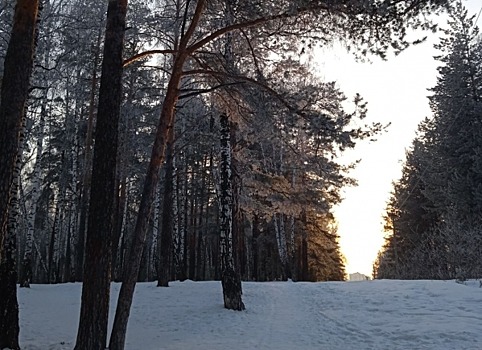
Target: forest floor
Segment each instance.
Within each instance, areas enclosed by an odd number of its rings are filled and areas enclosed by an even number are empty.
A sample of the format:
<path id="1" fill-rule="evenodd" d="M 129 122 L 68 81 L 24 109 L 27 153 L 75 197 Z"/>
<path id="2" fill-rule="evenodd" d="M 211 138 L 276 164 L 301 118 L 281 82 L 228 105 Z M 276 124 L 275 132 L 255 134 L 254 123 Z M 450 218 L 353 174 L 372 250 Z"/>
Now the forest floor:
<path id="1" fill-rule="evenodd" d="M 126 350 L 197 349 L 215 350 L 260 349 L 295 350 L 299 349 L 328 350 L 389 350 L 408 349 L 459 350 L 482 349 L 482 291 L 477 280 L 464 285 L 450 281 L 380 281 L 349 282 L 303 283 L 284 282 L 243 283 L 243 300 L 247 308 L 242 313 L 223 309 L 221 284 L 217 282 L 171 282 L 170 288 L 158 288 L 155 283 L 139 283 L 137 287 L 127 333 Z M 55 350 L 72 349 L 75 341 L 80 305 L 81 283 L 53 285 L 34 285 L 29 289 L 19 289 L 21 344 L 22 350 Z M 112 284 L 111 322 L 120 284 Z"/>

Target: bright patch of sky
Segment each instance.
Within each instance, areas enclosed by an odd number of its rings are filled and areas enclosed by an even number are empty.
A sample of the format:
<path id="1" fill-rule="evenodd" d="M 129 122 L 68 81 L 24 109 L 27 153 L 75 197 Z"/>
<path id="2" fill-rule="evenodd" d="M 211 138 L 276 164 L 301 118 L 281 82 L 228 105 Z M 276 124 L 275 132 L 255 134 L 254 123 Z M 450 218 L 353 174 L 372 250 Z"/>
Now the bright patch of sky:
<path id="1" fill-rule="evenodd" d="M 377 142 L 361 142 L 355 150 L 346 154 L 348 160 L 362 159 L 351 175 L 358 181 L 358 186 L 346 188 L 343 194 L 345 199 L 336 209 L 335 213 L 338 223 L 341 248 L 347 260 L 347 273 L 359 272 L 371 276 L 373 263 L 382 245 L 385 234 L 383 227 L 383 216 L 392 186 L 392 182 L 400 177 L 405 153 L 414 138 L 417 125 L 426 117 L 430 117 L 431 113 L 428 103 L 429 88 L 433 87 L 436 82 L 438 62 L 433 58 L 439 53 L 432 46 L 438 42 L 438 34 L 428 33 L 428 40 L 422 44 L 411 47 L 397 56 L 384 61 L 373 57 L 371 63 L 356 62 L 353 56 L 345 51 L 341 45 L 317 53 L 314 62 L 319 68 L 318 73 L 324 80 L 337 82 L 337 86 L 351 99 L 358 92 L 368 103 L 368 121 L 385 123 L 392 123 L 387 132 L 378 137 Z M 481 0 L 468 0 L 463 2 L 470 14 L 478 15 L 482 5 Z M 440 24 L 444 28 L 446 19 L 442 19 Z M 482 22 L 480 16 L 478 22 L 479 28 Z"/>

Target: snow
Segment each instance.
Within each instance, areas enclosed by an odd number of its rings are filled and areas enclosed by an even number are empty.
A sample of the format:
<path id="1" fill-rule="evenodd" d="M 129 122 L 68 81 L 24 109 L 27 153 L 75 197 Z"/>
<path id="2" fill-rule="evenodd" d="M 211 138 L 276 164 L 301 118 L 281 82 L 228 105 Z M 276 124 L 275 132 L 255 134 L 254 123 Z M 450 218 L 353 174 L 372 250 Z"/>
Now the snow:
<path id="1" fill-rule="evenodd" d="M 317 349 L 339 350 L 413 349 L 459 350 L 482 349 L 482 313 L 480 309 L 482 293 L 478 280 L 463 285 L 450 281 L 401 281 L 378 280 L 349 283 L 343 282 L 308 283 L 280 282 L 243 282 L 243 299 L 248 310 L 241 312 L 223 309 L 220 282 L 171 282 L 170 288 L 158 288 L 155 283 L 139 283 L 137 287 L 128 328 L 126 350 L 197 349 L 222 350 L 251 349 Z M 23 350 L 55 350 L 72 349 L 75 343 L 80 303 L 81 283 L 52 285 L 34 285 L 29 289 L 19 289 L 21 344 Z M 112 284 L 111 322 L 120 284 Z"/>

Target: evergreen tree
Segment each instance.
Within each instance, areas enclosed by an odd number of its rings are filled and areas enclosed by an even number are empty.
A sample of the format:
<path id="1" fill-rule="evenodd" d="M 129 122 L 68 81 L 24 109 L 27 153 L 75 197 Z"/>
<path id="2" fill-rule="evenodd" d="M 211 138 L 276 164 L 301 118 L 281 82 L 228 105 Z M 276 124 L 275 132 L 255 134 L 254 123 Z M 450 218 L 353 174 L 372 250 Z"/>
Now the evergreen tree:
<path id="1" fill-rule="evenodd" d="M 387 210 L 387 225 L 392 234 L 388 238 L 376 264 L 375 273 L 378 278 L 455 278 L 460 275 L 476 277 L 475 271 L 479 271 L 480 259 L 477 255 L 480 250 L 480 225 L 482 169 L 481 165 L 482 129 L 480 118 L 482 114 L 482 104 L 480 99 L 481 81 L 482 48 L 477 28 L 460 1 L 456 2 L 450 10 L 449 28 L 444 30 L 444 36 L 436 47 L 441 51 L 439 73 L 436 86 L 431 89 L 430 104 L 433 114 L 432 120 L 423 122 L 421 132 L 414 142 L 413 147 L 407 158 L 402 177 L 395 185 L 393 195 Z"/>

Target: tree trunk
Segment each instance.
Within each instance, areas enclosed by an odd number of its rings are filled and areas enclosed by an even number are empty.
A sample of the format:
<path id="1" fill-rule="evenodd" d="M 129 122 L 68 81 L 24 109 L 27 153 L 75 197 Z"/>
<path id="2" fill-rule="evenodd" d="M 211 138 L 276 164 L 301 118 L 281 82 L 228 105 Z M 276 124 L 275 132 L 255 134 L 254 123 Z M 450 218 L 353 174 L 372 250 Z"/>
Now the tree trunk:
<path id="1" fill-rule="evenodd" d="M 240 277 L 235 268 L 233 249 L 233 196 L 231 162 L 232 152 L 230 138 L 230 127 L 229 118 L 225 115 L 221 115 L 220 119 L 221 133 L 220 139 L 221 145 L 220 174 L 221 181 L 220 188 L 220 241 L 221 263 L 221 275 L 225 308 L 239 311 L 245 309 L 241 296 L 242 290 Z"/>
<path id="2" fill-rule="evenodd" d="M 9 209 L 9 215 L 8 230 L 3 250 L 2 258 L 0 262 L 0 314 L 2 317 L 0 320 L 0 334 L 5 336 L 6 339 L 0 337 L 0 349 L 6 347 L 14 349 L 18 348 L 19 324 L 19 316 L 18 303 L 16 289 L 17 274 L 16 263 L 16 246 L 17 240 L 16 234 L 20 215 L 19 204 L 21 163 L 24 140 L 25 118 L 20 135 L 19 155 L 17 159 L 14 173 L 14 177 L 11 189 L 12 193 Z"/>
<path id="3" fill-rule="evenodd" d="M 260 223 L 259 222 L 259 216 L 256 214 L 254 214 L 252 224 L 252 265 L 253 263 L 251 279 L 254 281 L 259 281 L 259 251 L 258 242 L 260 234 L 259 227 Z"/>
<path id="4" fill-rule="evenodd" d="M 75 350 L 104 350 L 106 346 L 109 302 L 110 294 L 112 233 L 114 224 L 115 204 L 116 165 L 118 141 L 118 128 L 120 112 L 123 62 L 122 58 L 127 8 L 127 0 L 110 0 L 108 6 L 104 50 L 100 88 L 92 173 L 92 184 L 89 204 L 83 284 L 79 326 Z"/>
<path id="5" fill-rule="evenodd" d="M 19 154 L 20 134 L 25 105 L 28 94 L 30 77 L 32 69 L 35 46 L 35 36 L 39 3 L 38 0 L 18 0 L 16 5 L 12 29 L 4 63 L 4 74 L 2 82 L 0 104 L 0 254 L 0 261 L 9 261 L 13 263 L 14 255 L 10 245 L 15 243 L 15 236 L 8 235 L 9 208 L 11 204 L 12 186 L 17 158 Z M 3 313 L 8 307 L 11 311 L 7 315 L 0 317 L 0 348 L 19 349 L 18 340 L 19 331 L 17 294 L 16 285 L 16 269 L 8 268 L 5 274 L 0 274 L 0 309 Z M 8 241 L 4 242 L 8 236 Z"/>
<path id="6" fill-rule="evenodd" d="M 299 273 L 299 280 L 303 281 L 307 281 L 309 276 L 308 275 L 309 271 L 308 264 L 308 246 L 306 230 L 307 221 L 306 212 L 303 211 L 301 221 L 303 226 L 302 229 L 300 249 L 299 260 L 299 266 L 300 264 Z"/>
<path id="7" fill-rule="evenodd" d="M 177 53 L 174 58 L 171 76 L 167 88 L 162 108 L 159 122 L 144 185 L 134 232 L 134 239 L 119 296 L 116 311 L 109 347 L 110 350 L 124 350 L 128 319 L 141 259 L 147 232 L 149 219 L 151 215 L 156 189 L 159 182 L 160 169 L 164 161 L 165 152 L 170 128 L 173 128 L 175 107 L 178 99 L 178 93 L 183 71 L 183 67 L 189 53 L 186 49 L 190 39 L 201 18 L 206 0 L 199 0 L 190 24 L 185 34 L 180 40 Z"/>
<path id="8" fill-rule="evenodd" d="M 169 139 L 167 144 L 165 170 L 164 192 L 162 218 L 162 224 L 160 232 L 159 247 L 158 278 L 158 287 L 167 287 L 171 276 L 172 253 L 173 215 L 173 136 L 173 127 L 170 132 Z"/>
<path id="9" fill-rule="evenodd" d="M 32 258 L 33 238 L 36 214 L 37 212 L 37 205 L 41 192 L 41 167 L 43 148 L 44 131 L 47 97 L 45 91 L 43 98 L 41 109 L 36 146 L 36 159 L 32 175 L 31 206 L 27 216 L 27 230 L 24 255 L 21 263 L 22 265 L 20 271 L 19 282 L 21 287 L 29 288 L 32 276 Z"/>
<path id="10" fill-rule="evenodd" d="M 173 126 L 174 114 L 174 108 L 178 97 L 177 92 L 181 77 L 185 56 L 179 56 L 174 62 L 173 74 L 170 79 L 162 109 L 159 123 L 143 190 L 134 232 L 134 239 L 129 256 L 125 271 L 117 305 L 113 328 L 109 345 L 109 350 L 120 350 L 124 349 L 127 324 L 140 265 L 149 222 L 152 212 L 153 203 L 159 179 L 160 168 L 164 160 L 165 151 L 169 132 Z"/>
<path id="11" fill-rule="evenodd" d="M 6 239 L 3 246 L 2 259 L 0 262 L 0 322 L 0 349 L 8 348 L 9 349 L 20 349 L 18 341 L 19 335 L 19 313 L 17 297 L 17 289 L 16 285 L 17 275 L 15 256 L 16 245 L 15 222 L 14 218 L 9 224 L 9 228 Z M 12 206 L 18 206 L 18 196 L 16 193 L 12 199 Z"/>
<path id="12" fill-rule="evenodd" d="M 19 136 L 26 100 L 28 95 L 29 83 L 33 63 L 34 49 L 34 40 L 38 8 L 38 1 L 32 0 L 18 0 L 15 10 L 13 26 L 11 35 L 4 62 L 4 74 L 2 82 L 0 105 L 0 165 L 0 220 L 0 247 L 2 247 L 4 238 L 7 233 L 8 213 L 14 169 L 19 147 Z M 0 248 L 0 259 L 2 253 Z"/>
<path id="13" fill-rule="evenodd" d="M 283 274 L 282 279 L 285 279 L 287 274 L 289 274 L 289 263 L 287 247 L 285 228 L 284 221 L 284 217 L 281 213 L 277 213 L 273 216 L 272 220 L 274 227 L 277 246 L 278 252 L 283 270 Z"/>
<path id="14" fill-rule="evenodd" d="M 83 275 L 85 248 L 85 234 L 87 223 L 87 215 L 90 192 L 92 169 L 92 152 L 93 136 L 95 113 L 95 100 L 97 85 L 97 69 L 100 53 L 101 32 L 99 32 L 95 49 L 92 73 L 91 88 L 89 100 L 89 108 L 87 124 L 87 130 L 85 142 L 85 152 L 83 165 L 82 186 L 79 204 L 80 212 L 78 233 L 75 256 L 76 260 L 74 264 L 76 268 L 75 272 L 76 280 L 80 281 Z"/>

